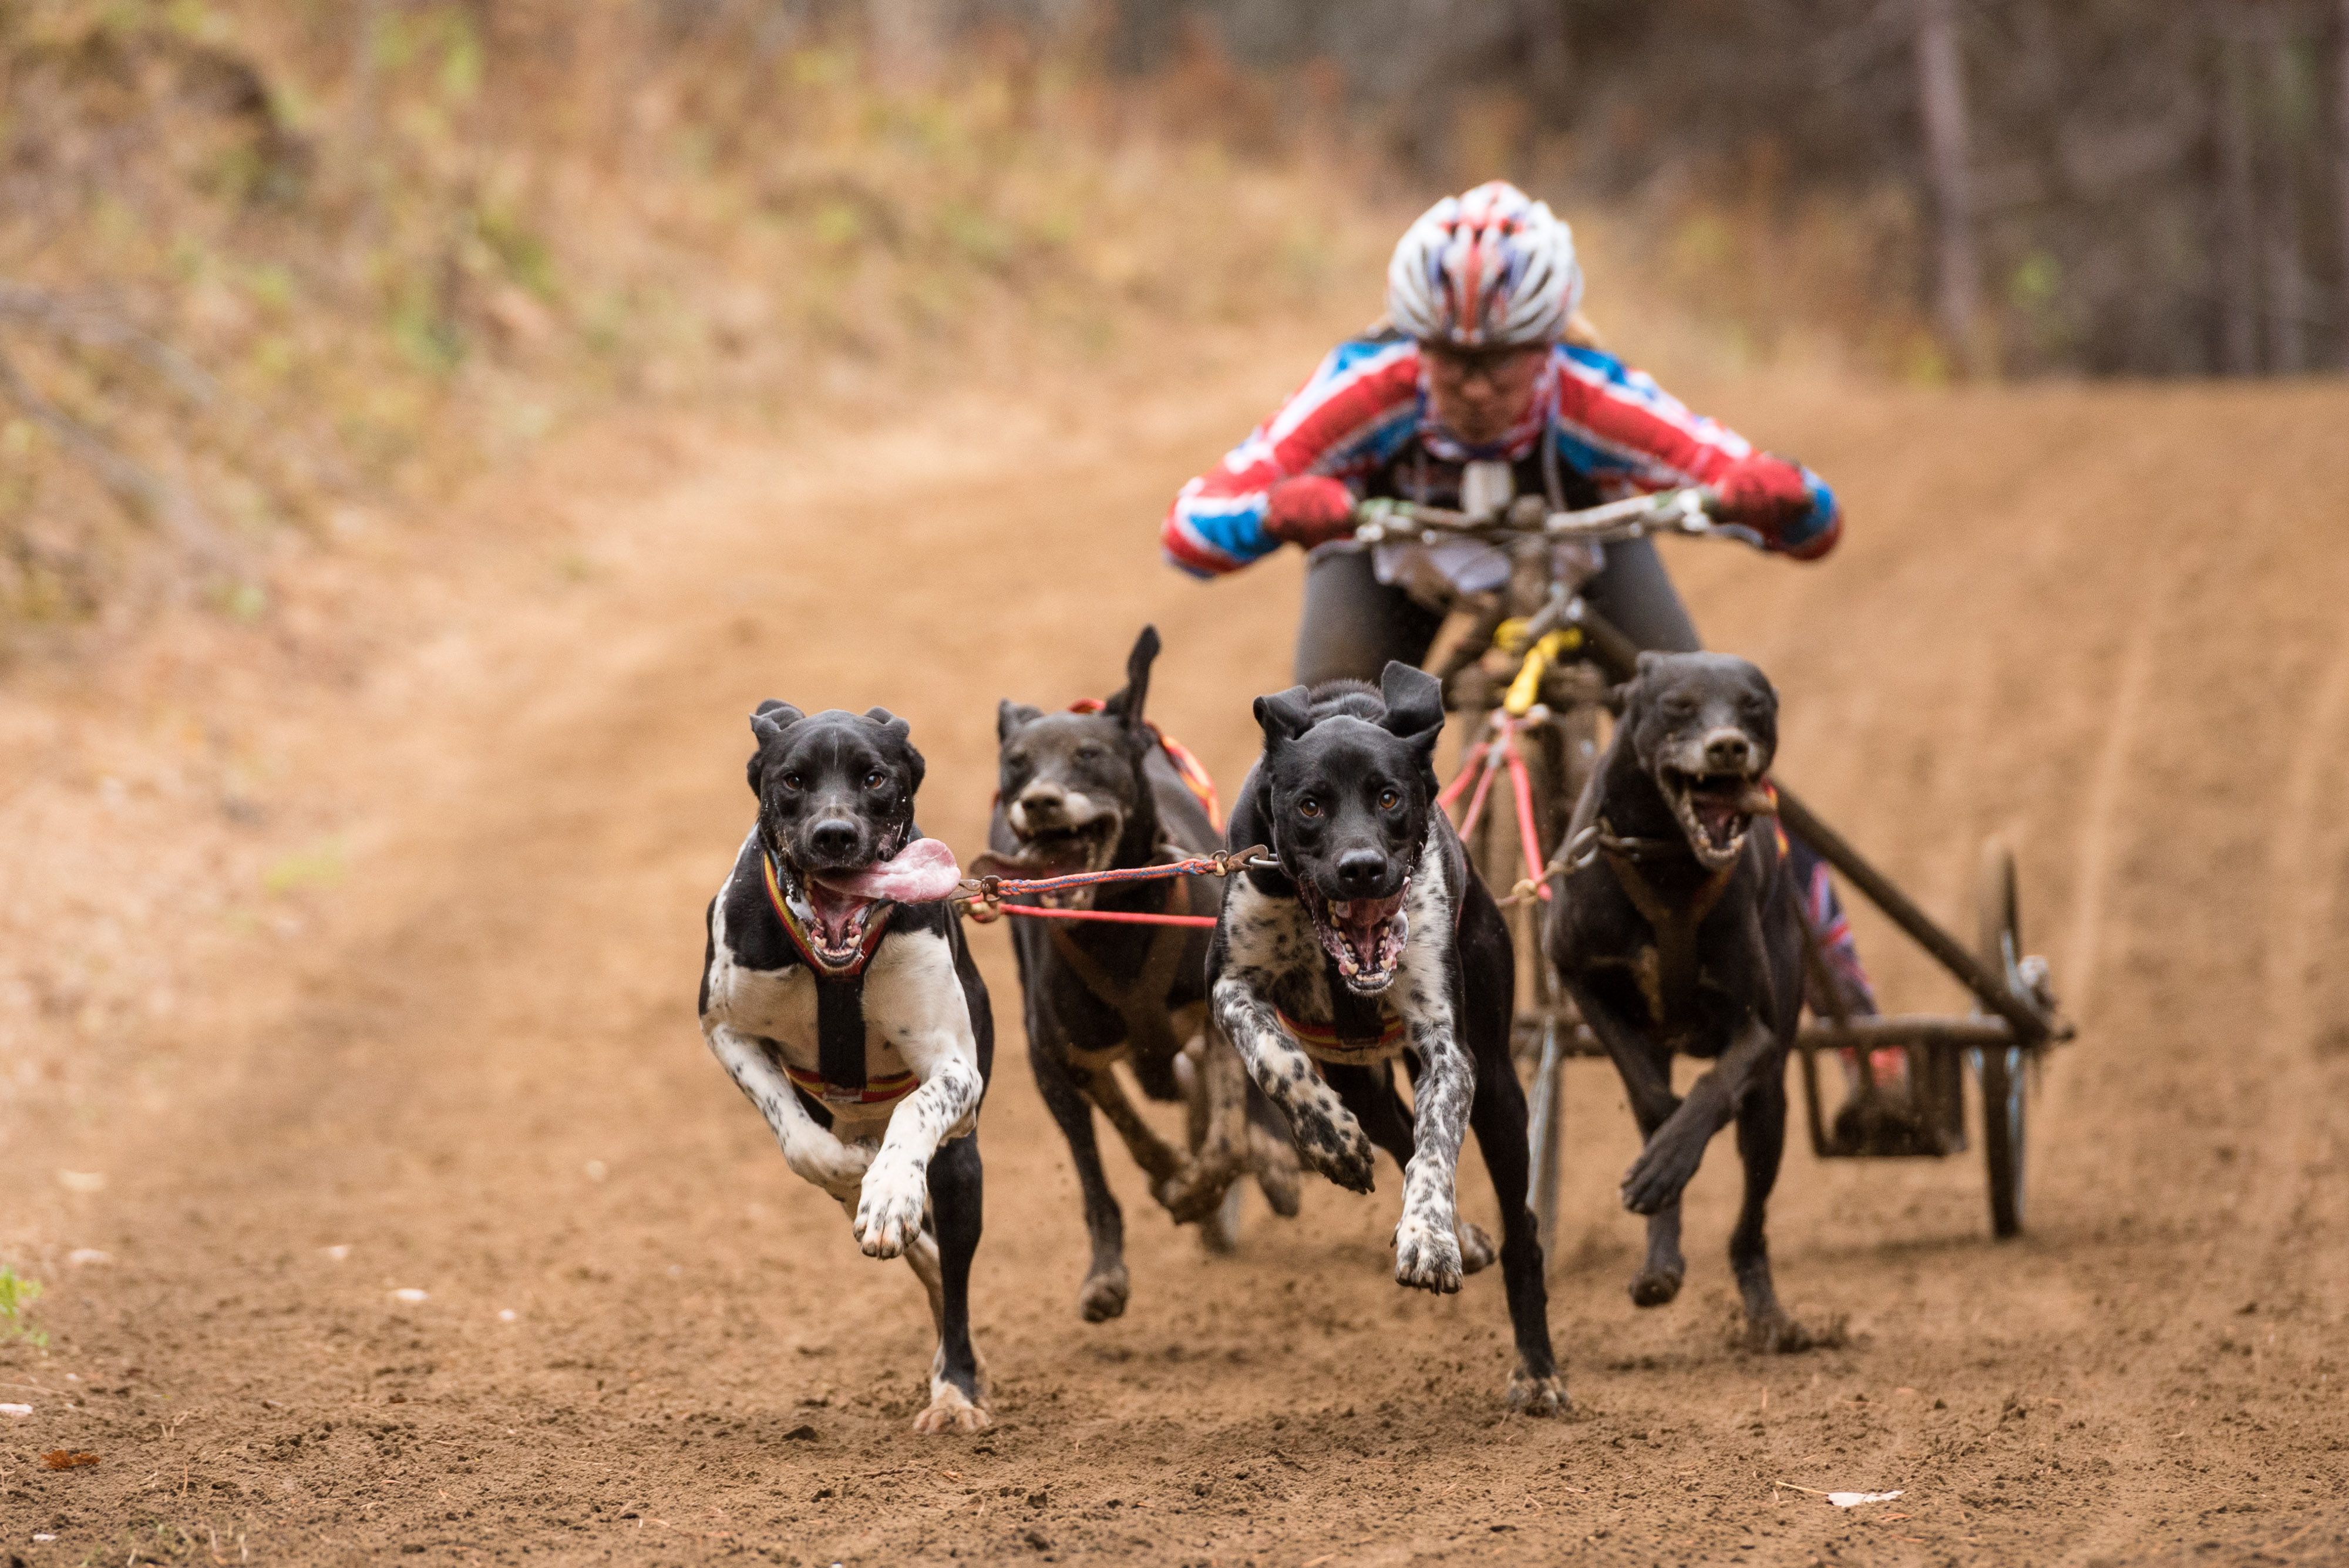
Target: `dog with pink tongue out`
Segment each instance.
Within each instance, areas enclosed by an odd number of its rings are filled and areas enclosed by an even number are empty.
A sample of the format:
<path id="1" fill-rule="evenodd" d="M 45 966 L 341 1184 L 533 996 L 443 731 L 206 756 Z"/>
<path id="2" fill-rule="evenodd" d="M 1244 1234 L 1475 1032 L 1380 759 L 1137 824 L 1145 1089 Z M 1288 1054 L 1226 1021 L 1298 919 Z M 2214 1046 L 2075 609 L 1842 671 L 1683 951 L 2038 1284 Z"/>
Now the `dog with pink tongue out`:
<path id="1" fill-rule="evenodd" d="M 1242 788 L 1226 832 L 1230 847 L 1268 845 L 1278 864 L 1230 878 L 1207 960 L 1211 1019 L 1289 1125 L 1301 1160 L 1350 1191 L 1372 1190 L 1375 1148 L 1385 1148 L 1403 1169 L 1402 1214 L 1394 1234 L 1396 1282 L 1403 1286 L 1449 1293 L 1495 1258 L 1490 1238 L 1457 1215 L 1455 1177 L 1464 1134 L 1473 1129 L 1498 1199 L 1503 1233 L 1498 1255 L 1518 1358 L 1505 1397 L 1513 1407 L 1538 1415 L 1563 1410 L 1567 1397 L 1551 1346 L 1540 1246 L 1527 1205 L 1527 1109 L 1508 1051 L 1516 971 L 1507 928 L 1436 801 L 1433 758 L 1444 717 L 1439 682 L 1422 670 L 1391 661 L 1378 688 L 1344 680 L 1260 697 L 1254 705 L 1266 749 Z M 1400 1099 L 1392 1070 L 1399 1060 L 1412 1081 L 1411 1105 Z"/>
<path id="2" fill-rule="evenodd" d="M 866 1256 L 905 1259 L 926 1288 L 937 1333 L 927 1407 L 915 1421 L 917 1432 L 974 1431 L 989 1425 L 984 1372 L 969 1336 L 967 1284 L 981 1227 L 982 1173 L 976 1122 L 992 1067 L 993 1034 L 989 1001 L 950 899 L 959 876 L 950 849 L 919 835 L 912 812 L 925 767 L 904 721 L 881 709 L 814 714 L 770 700 L 750 719 L 757 744 L 747 771 L 759 817 L 710 908 L 698 1012 L 709 1047 L 770 1126 L 792 1170 L 839 1200 Z"/>

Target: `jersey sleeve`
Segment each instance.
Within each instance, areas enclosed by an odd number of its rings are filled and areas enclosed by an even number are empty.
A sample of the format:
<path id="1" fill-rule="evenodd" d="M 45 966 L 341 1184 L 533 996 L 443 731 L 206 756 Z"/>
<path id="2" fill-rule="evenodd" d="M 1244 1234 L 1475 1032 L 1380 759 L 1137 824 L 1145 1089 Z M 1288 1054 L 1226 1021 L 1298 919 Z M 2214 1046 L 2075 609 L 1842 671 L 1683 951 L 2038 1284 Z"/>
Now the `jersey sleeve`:
<path id="1" fill-rule="evenodd" d="M 1563 344 L 1557 351 L 1560 374 L 1557 412 L 1552 431 L 1561 459 L 1596 482 L 1605 494 L 1619 496 L 1713 482 L 1755 450 L 1744 438 L 1714 420 L 1694 413 L 1644 373 L 1596 348 Z M 1810 514 L 1766 541 L 1769 547 L 1806 560 L 1826 553 L 1840 534 L 1841 517 L 1834 492 L 1806 467 L 1802 473 L 1813 498 Z"/>
<path id="2" fill-rule="evenodd" d="M 1402 444 L 1418 423 L 1418 346 L 1407 339 L 1363 338 L 1334 348 L 1302 388 L 1210 470 L 1185 483 L 1161 524 L 1162 550 L 1170 564 L 1195 576 L 1207 578 L 1234 571 L 1277 549 L 1278 542 L 1264 529 L 1268 492 L 1281 480 L 1310 473 L 1359 481 Z"/>

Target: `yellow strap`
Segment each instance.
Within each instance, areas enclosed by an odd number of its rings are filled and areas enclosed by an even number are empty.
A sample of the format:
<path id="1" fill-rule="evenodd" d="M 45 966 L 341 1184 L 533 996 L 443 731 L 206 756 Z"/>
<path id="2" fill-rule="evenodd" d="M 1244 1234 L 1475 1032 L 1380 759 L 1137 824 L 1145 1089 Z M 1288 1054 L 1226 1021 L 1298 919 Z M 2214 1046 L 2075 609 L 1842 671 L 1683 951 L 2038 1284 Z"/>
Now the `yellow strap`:
<path id="1" fill-rule="evenodd" d="M 1561 628 L 1546 634 L 1526 652 L 1522 664 L 1505 698 L 1504 708 L 1512 717 L 1523 718 L 1538 701 L 1542 680 L 1553 663 L 1579 646 L 1582 638 L 1578 628 Z M 1505 623 L 1504 631 L 1516 623 Z"/>

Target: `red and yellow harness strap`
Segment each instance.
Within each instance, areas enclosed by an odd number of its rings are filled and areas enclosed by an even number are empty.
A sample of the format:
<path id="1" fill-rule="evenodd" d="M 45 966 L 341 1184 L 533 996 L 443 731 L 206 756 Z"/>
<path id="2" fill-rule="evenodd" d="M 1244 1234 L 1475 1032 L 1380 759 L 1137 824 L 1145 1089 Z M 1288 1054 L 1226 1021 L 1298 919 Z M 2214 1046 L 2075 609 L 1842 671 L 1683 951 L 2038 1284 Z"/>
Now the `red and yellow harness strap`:
<path id="1" fill-rule="evenodd" d="M 1391 1052 L 1400 1045 L 1407 1030 L 1403 1019 L 1392 1014 L 1385 1014 L 1381 1033 L 1375 1040 L 1341 1038 L 1330 1025 L 1306 1023 L 1276 1008 L 1276 1014 L 1282 1028 L 1309 1052 L 1319 1051 L 1334 1055 L 1352 1055 Z"/>
<path id="2" fill-rule="evenodd" d="M 815 974 L 833 979 L 856 976 L 865 968 L 886 930 L 895 904 L 885 904 L 871 917 L 858 953 L 848 964 L 834 966 L 819 957 L 781 893 L 771 857 L 761 855 L 764 885 L 771 905 L 801 958 Z"/>
<path id="3" fill-rule="evenodd" d="M 1216 830 L 1221 831 L 1225 825 L 1215 784 L 1206 767 L 1189 749 L 1164 732 L 1156 723 L 1145 721 L 1145 725 L 1174 767 L 1184 784 L 1200 802 Z M 1097 713 L 1105 710 L 1104 700 L 1088 697 L 1072 703 L 1068 711 L 1076 713 Z"/>
<path id="4" fill-rule="evenodd" d="M 852 1090 L 830 1084 L 817 1072 L 785 1064 L 784 1070 L 791 1082 L 818 1100 L 828 1104 L 869 1106 L 891 1104 L 911 1093 L 919 1084 L 911 1071 L 872 1079 L 860 1090 Z"/>

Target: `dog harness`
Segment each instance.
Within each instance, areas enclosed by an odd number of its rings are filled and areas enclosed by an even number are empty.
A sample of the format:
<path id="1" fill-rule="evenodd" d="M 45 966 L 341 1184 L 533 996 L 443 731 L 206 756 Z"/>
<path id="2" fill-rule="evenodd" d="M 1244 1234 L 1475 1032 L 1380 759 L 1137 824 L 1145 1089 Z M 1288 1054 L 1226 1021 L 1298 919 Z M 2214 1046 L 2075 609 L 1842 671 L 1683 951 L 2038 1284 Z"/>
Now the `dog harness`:
<path id="1" fill-rule="evenodd" d="M 1276 1007 L 1276 1015 L 1282 1029 L 1313 1058 L 1350 1064 L 1371 1064 L 1392 1056 L 1401 1048 L 1407 1030 L 1405 1020 L 1381 1008 L 1377 1014 L 1378 1033 L 1371 1036 L 1340 1033 L 1339 1023 L 1319 1024 L 1303 1022 Z"/>
<path id="2" fill-rule="evenodd" d="M 1181 971 L 1190 935 L 1186 928 L 1170 925 L 1159 928 L 1133 979 L 1122 981 L 1110 973 L 1064 925 L 1053 923 L 1049 933 L 1055 950 L 1090 993 L 1118 1014 L 1124 1024 L 1126 1044 L 1138 1054 L 1170 1061 L 1182 1047 L 1168 1019 L 1168 1000 Z M 1196 889 L 1206 890 L 1197 878 L 1170 879 L 1159 913 L 1199 912 Z M 1180 858 L 1180 851 L 1163 845 L 1154 861 L 1162 863 Z"/>
<path id="3" fill-rule="evenodd" d="M 1685 846 L 1674 840 L 1620 838 L 1603 815 L 1599 819 L 1595 848 L 1636 910 L 1650 923 L 1654 939 L 1655 965 L 1635 971 L 1658 1028 L 1675 1036 L 1694 1026 L 1693 1010 L 1700 972 L 1696 939 L 1701 926 L 1723 897 L 1740 862 L 1737 858 L 1709 873 L 1684 907 L 1674 908 L 1639 867 L 1640 859 Z"/>
<path id="4" fill-rule="evenodd" d="M 871 917 L 857 954 L 845 963 L 834 965 L 821 957 L 782 894 L 771 856 L 761 853 L 764 883 L 770 902 L 792 943 L 815 980 L 819 1071 L 803 1078 L 801 1069 L 785 1069 L 794 1083 L 828 1103 L 885 1104 L 902 1096 L 914 1086 L 909 1073 L 903 1086 L 882 1092 L 896 1079 L 885 1077 L 878 1085 L 869 1082 L 865 1065 L 866 1035 L 862 998 L 864 974 L 886 931 L 895 905 L 884 902 Z"/>
<path id="5" fill-rule="evenodd" d="M 825 1105 L 870 1106 L 893 1104 L 918 1087 L 918 1080 L 911 1071 L 872 1078 L 860 1087 L 851 1088 L 828 1082 L 821 1071 L 810 1071 L 784 1064 L 783 1071 L 792 1084 Z"/>

